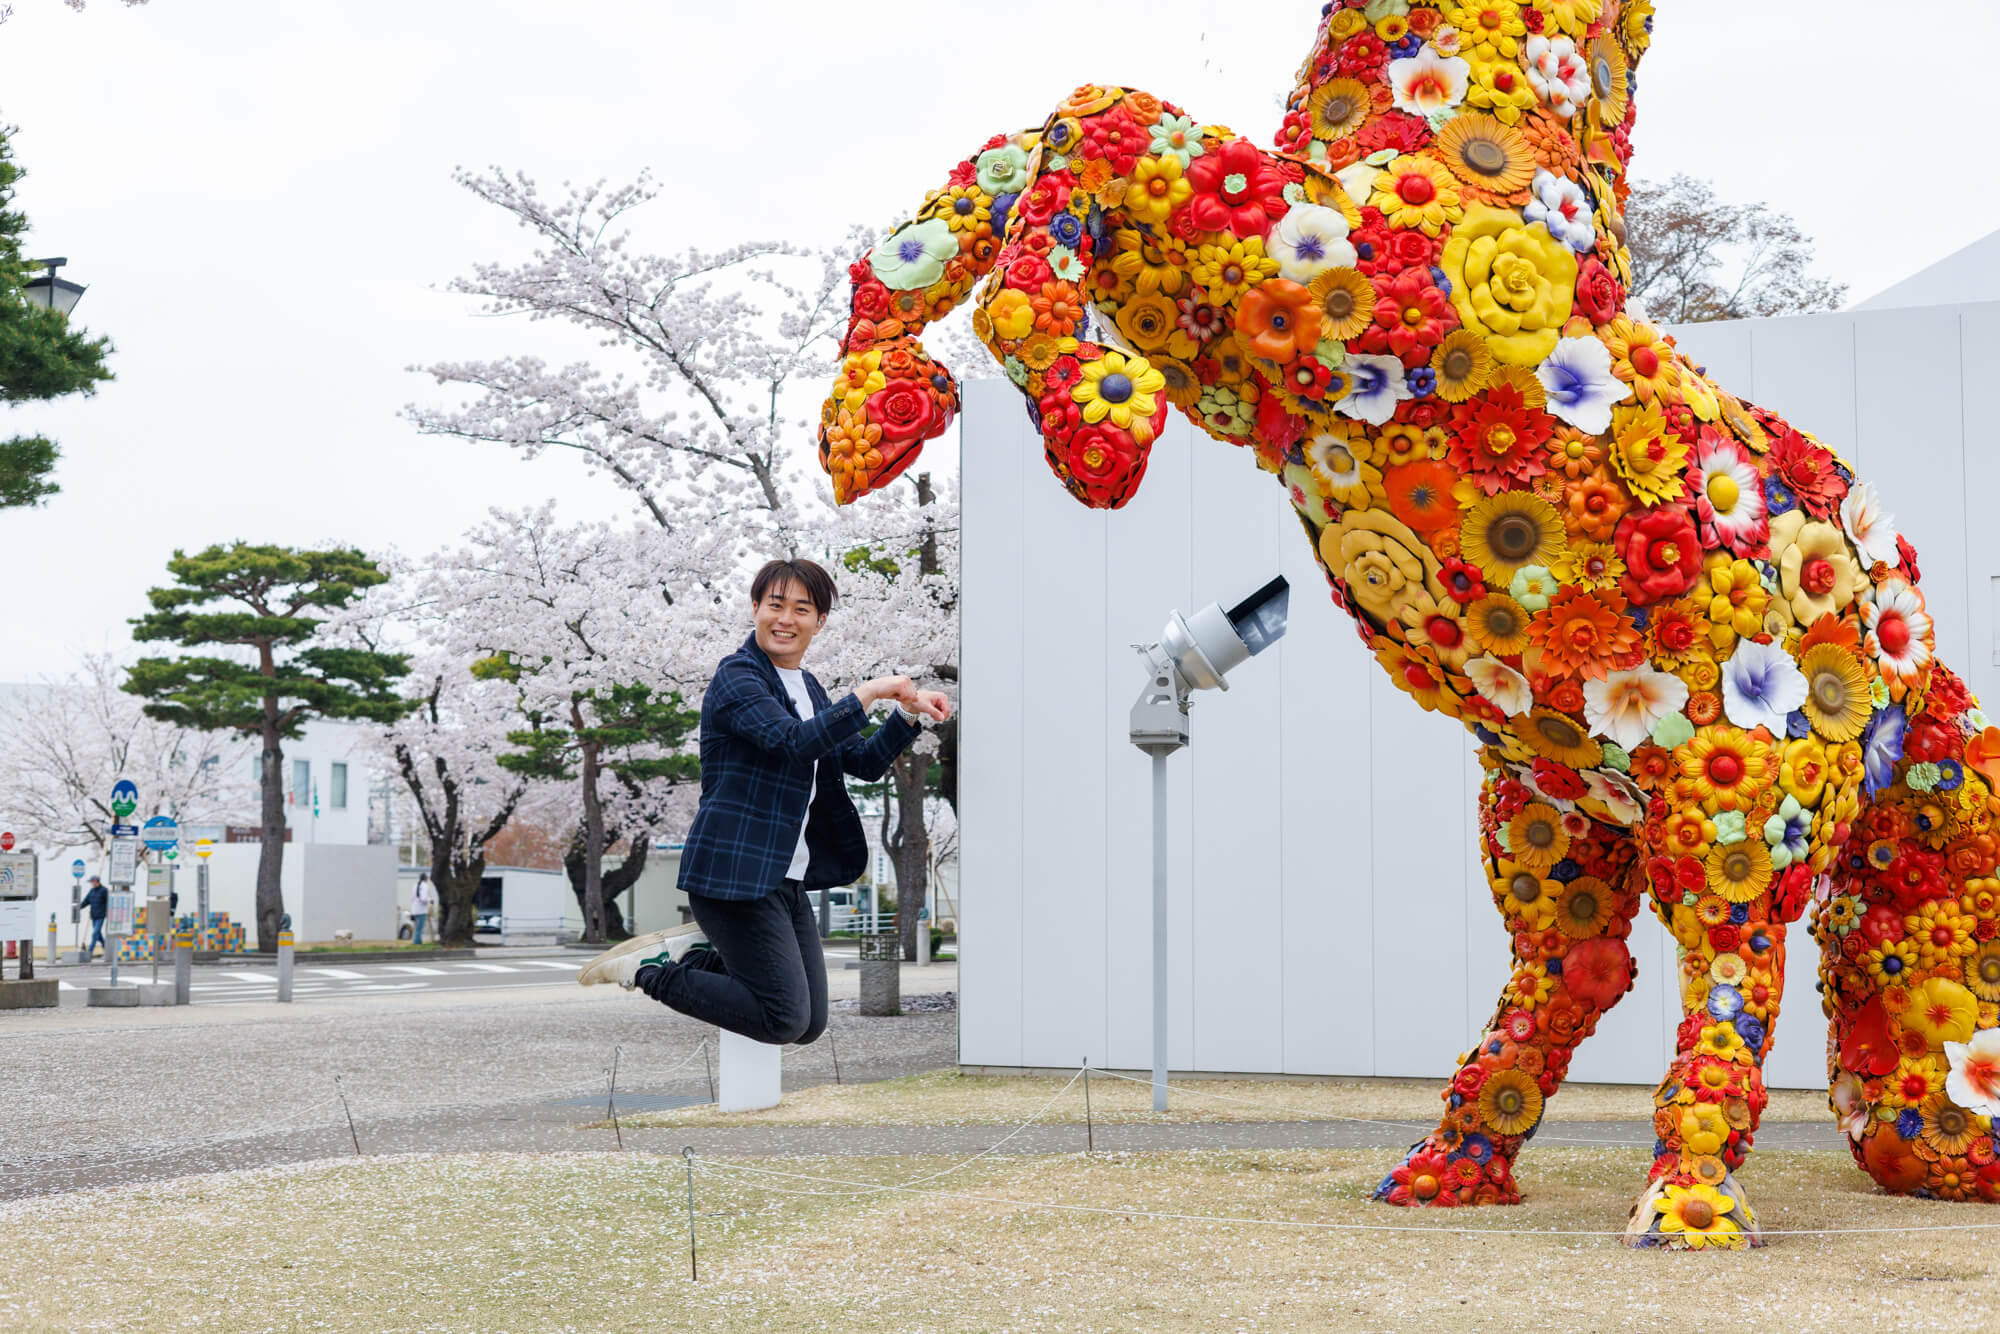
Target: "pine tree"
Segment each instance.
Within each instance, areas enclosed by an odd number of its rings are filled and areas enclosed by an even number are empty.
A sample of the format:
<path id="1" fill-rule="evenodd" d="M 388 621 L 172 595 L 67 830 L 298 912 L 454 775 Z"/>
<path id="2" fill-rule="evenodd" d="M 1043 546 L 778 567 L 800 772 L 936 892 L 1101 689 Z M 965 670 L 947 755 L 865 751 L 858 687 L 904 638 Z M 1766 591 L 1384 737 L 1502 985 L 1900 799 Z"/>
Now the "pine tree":
<path id="1" fill-rule="evenodd" d="M 344 608 L 363 589 L 383 582 L 387 575 L 362 552 L 350 549 L 303 550 L 238 542 L 228 546 L 214 545 L 192 556 L 177 550 L 167 566 L 177 584 L 148 590 L 153 612 L 132 621 L 137 640 L 235 648 L 235 655 L 140 659 L 130 668 L 125 689 L 146 699 L 145 712 L 154 718 L 207 730 L 230 729 L 261 740 L 261 847 L 256 898 L 259 950 L 274 951 L 284 910 L 280 883 L 285 833 L 282 742 L 299 737 L 307 720 L 314 717 L 393 723 L 412 706 L 394 687 L 409 668 L 404 655 L 312 644 L 326 614 Z"/>
<path id="2" fill-rule="evenodd" d="M 103 362 L 112 349 L 107 337 L 91 337 L 71 327 L 67 314 L 25 299 L 21 289 L 34 276 L 33 266 L 22 252 L 21 239 L 28 229 L 27 217 L 13 207 L 15 187 L 24 174 L 13 160 L 8 128 L 0 125 L 0 400 L 10 405 L 95 392 L 96 385 L 113 378 Z M 22 435 L 0 441 L 0 508 L 34 506 L 60 490 L 51 477 L 60 452 L 53 441 L 42 435 Z"/>

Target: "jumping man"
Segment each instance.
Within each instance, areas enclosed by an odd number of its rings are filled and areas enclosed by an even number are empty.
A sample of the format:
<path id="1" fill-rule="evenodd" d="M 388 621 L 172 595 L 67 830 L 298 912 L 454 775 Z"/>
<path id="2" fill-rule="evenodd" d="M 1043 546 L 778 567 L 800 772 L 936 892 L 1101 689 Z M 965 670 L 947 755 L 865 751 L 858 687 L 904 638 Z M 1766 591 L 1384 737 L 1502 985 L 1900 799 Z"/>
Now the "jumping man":
<path id="1" fill-rule="evenodd" d="M 943 693 L 918 690 L 907 676 L 871 678 L 836 703 L 801 665 L 808 646 L 824 627 L 836 593 L 826 570 L 809 560 L 773 560 L 759 569 L 751 585 L 754 633 L 719 664 L 704 698 L 700 724 L 701 796 L 683 851 L 678 884 L 687 894 L 695 922 L 627 940 L 591 961 L 579 975 L 583 985 L 612 982 L 642 991 L 674 1009 L 757 1041 L 811 1043 L 827 1022 L 827 984 L 822 947 L 807 892 L 852 883 L 866 865 L 867 847 L 860 818 L 844 787 L 843 775 L 876 781 L 920 732 L 922 719 L 946 720 L 951 706 Z M 898 707 L 871 740 L 860 736 L 869 708 L 887 699 Z"/>

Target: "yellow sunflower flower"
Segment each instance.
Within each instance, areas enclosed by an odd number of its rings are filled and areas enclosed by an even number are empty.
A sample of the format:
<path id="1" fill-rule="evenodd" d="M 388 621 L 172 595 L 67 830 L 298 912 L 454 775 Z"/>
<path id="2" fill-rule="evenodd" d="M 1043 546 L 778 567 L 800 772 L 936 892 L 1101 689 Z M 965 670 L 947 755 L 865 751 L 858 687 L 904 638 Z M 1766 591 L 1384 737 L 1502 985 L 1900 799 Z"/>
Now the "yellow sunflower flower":
<path id="1" fill-rule="evenodd" d="M 1551 570 L 1560 582 L 1592 588 L 1609 589 L 1617 587 L 1627 568 L 1617 549 L 1609 543 L 1582 541 L 1572 543 Z"/>
<path id="2" fill-rule="evenodd" d="M 1460 526 L 1460 549 L 1462 558 L 1478 566 L 1489 585 L 1506 586 L 1519 569 L 1528 565 L 1553 566 L 1566 544 L 1566 533 L 1560 516 L 1546 500 L 1529 492 L 1507 490 L 1479 500 L 1466 515 Z"/>
<path id="3" fill-rule="evenodd" d="M 1537 166 L 1533 149 L 1521 131 L 1500 121 L 1477 116 L 1459 115 L 1450 119 L 1438 133 L 1434 146 L 1447 168 L 1460 181 L 1468 197 L 1490 203 L 1517 202 L 1524 198 Z"/>
<path id="4" fill-rule="evenodd" d="M 1611 921 L 1616 905 L 1615 893 L 1601 880 L 1588 876 L 1581 876 L 1565 885 L 1558 897 L 1555 918 L 1557 929 L 1570 939 L 1588 939 L 1601 934 Z"/>
<path id="5" fill-rule="evenodd" d="M 1482 1084 L 1477 1103 L 1481 1118 L 1489 1130 L 1499 1135 L 1520 1135 L 1534 1127 L 1540 1120 L 1544 1099 L 1539 1087 L 1533 1079 L 1517 1069 L 1495 1070 Z"/>
<path id="6" fill-rule="evenodd" d="M 1578 769 L 1593 767 L 1603 758 L 1603 747 L 1576 719 L 1565 713 L 1546 706 L 1537 706 L 1516 727 L 1516 736 L 1536 753 Z"/>
<path id="7" fill-rule="evenodd" d="M 1531 802 L 1522 808 L 1508 823 L 1508 848 L 1514 860 L 1545 874 L 1566 854 L 1570 844 L 1569 836 L 1563 827 L 1561 814 L 1552 807 L 1540 802 Z"/>
<path id="8" fill-rule="evenodd" d="M 1631 385 L 1640 402 L 1650 404 L 1679 387 L 1680 375 L 1671 350 L 1658 330 L 1620 314 L 1600 332 L 1600 337 L 1612 354 L 1614 376 Z"/>
<path id="9" fill-rule="evenodd" d="M 1435 391 L 1439 398 L 1451 403 L 1465 402 L 1489 385 L 1494 369 L 1494 362 L 1484 340 L 1479 334 L 1463 329 L 1457 329 L 1446 335 L 1434 351 L 1430 363 L 1437 376 Z"/>
<path id="10" fill-rule="evenodd" d="M 1330 142 L 1352 135 L 1365 121 L 1372 107 L 1371 93 L 1365 85 L 1351 78 L 1334 78 L 1316 88 L 1308 99 L 1307 108 L 1311 132 L 1315 138 Z"/>
<path id="11" fill-rule="evenodd" d="M 1652 1204 L 1658 1214 L 1661 1233 L 1682 1242 L 1692 1249 L 1718 1248 L 1737 1249 L 1747 1246 L 1748 1238 L 1731 1214 L 1737 1204 L 1732 1197 L 1710 1186 L 1698 1183 L 1686 1186 L 1670 1185 Z"/>
<path id="12" fill-rule="evenodd" d="M 1500 658 L 1510 657 L 1525 650 L 1531 642 L 1528 631 L 1530 617 L 1525 608 L 1506 593 L 1493 593 L 1468 605 L 1463 619 L 1468 633 L 1475 643 L 1487 653 Z"/>
<path id="13" fill-rule="evenodd" d="M 1802 707 L 1812 728 L 1825 738 L 1839 743 L 1860 737 L 1873 713 L 1868 671 L 1856 653 L 1836 643 L 1818 643 L 1808 648 L 1798 657 L 1798 668 L 1808 682 L 1808 695 Z"/>
<path id="14" fill-rule="evenodd" d="M 1728 725 L 1712 725 L 1700 731 L 1676 752 L 1680 776 L 1694 796 L 1710 810 L 1748 810 L 1772 782 L 1769 747 L 1748 732 Z"/>
<path id="15" fill-rule="evenodd" d="M 1705 865 L 1707 884 L 1710 891 L 1732 903 L 1746 903 L 1755 899 L 1769 887 L 1773 872 L 1769 848 L 1759 835 L 1736 843 L 1716 845 L 1709 851 Z"/>
<path id="16" fill-rule="evenodd" d="M 1373 286 L 1367 277 L 1352 267 L 1340 267 L 1326 270 L 1316 275 L 1308 286 L 1308 292 L 1322 311 L 1321 337 L 1343 342 L 1357 336 L 1371 325 L 1376 298 Z"/>
<path id="17" fill-rule="evenodd" d="M 1558 895 L 1563 887 L 1559 883 L 1545 878 L 1544 873 L 1513 858 L 1502 858 L 1491 878 L 1497 906 L 1508 918 L 1520 918 L 1526 922 L 1529 929 L 1538 931 L 1547 928 L 1554 919 Z"/>
<path id="18" fill-rule="evenodd" d="M 1963 970 L 1964 982 L 1980 999 L 1989 1002 L 2000 1002 L 2000 939 L 1983 943 Z"/>

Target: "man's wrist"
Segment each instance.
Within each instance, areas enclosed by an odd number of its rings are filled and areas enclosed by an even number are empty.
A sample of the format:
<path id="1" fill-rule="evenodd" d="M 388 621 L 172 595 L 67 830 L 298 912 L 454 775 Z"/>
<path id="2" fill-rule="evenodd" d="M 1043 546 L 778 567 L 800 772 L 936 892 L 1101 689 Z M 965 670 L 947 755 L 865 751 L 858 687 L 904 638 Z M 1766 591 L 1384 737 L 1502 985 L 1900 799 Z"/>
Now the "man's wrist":
<path id="1" fill-rule="evenodd" d="M 905 723 L 915 726 L 921 726 L 922 715 L 909 709 L 898 701 L 895 709 Z"/>

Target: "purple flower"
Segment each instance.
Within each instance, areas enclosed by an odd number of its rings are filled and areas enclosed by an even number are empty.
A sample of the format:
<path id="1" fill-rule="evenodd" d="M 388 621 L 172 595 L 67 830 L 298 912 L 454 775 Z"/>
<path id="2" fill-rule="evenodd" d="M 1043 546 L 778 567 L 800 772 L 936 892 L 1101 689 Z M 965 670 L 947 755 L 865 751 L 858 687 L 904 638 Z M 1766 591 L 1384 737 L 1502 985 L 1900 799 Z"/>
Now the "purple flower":
<path id="1" fill-rule="evenodd" d="M 1863 738 L 1865 771 L 1863 787 L 1865 795 L 1871 796 L 1894 783 L 1895 766 L 1902 756 L 1906 721 L 1901 705 L 1892 705 L 1876 713 Z"/>

